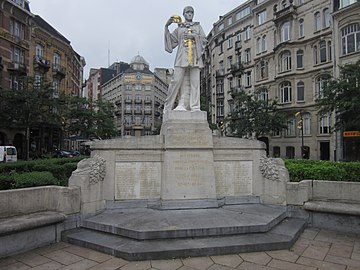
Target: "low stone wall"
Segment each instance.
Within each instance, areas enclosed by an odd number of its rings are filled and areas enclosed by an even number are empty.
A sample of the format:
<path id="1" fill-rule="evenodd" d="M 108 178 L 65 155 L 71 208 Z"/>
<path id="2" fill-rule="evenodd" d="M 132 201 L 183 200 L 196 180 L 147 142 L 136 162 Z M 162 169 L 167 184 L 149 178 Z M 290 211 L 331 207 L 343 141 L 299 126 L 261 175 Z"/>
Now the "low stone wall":
<path id="1" fill-rule="evenodd" d="M 325 201 L 332 202 L 355 203 L 360 203 L 360 183 L 354 182 L 337 182 L 333 181 L 313 180 L 304 180 L 298 183 L 292 182 L 287 183 L 287 204 L 290 205 L 302 206 L 308 201 Z"/>
<path id="2" fill-rule="evenodd" d="M 291 215 L 296 216 L 301 216 L 307 218 L 310 226 L 318 227 L 327 229 L 347 232 L 360 234 L 360 195 L 360 183 L 354 182 L 340 182 L 317 180 L 305 180 L 298 183 L 287 183 L 287 203 L 291 211 Z"/>
<path id="3" fill-rule="evenodd" d="M 56 186 L 44 186 L 39 187 L 0 191 L 0 258 L 23 252 L 59 241 L 60 241 L 62 231 L 78 227 L 80 223 L 80 188 L 76 187 L 69 188 Z"/>
<path id="4" fill-rule="evenodd" d="M 3 218 L 27 214 L 44 211 L 51 211 L 60 212 L 66 215 L 72 215 L 80 212 L 80 189 L 77 187 L 67 188 L 69 187 L 49 186 L 41 186 L 43 187 L 38 187 L 0 191 L 0 218 Z"/>

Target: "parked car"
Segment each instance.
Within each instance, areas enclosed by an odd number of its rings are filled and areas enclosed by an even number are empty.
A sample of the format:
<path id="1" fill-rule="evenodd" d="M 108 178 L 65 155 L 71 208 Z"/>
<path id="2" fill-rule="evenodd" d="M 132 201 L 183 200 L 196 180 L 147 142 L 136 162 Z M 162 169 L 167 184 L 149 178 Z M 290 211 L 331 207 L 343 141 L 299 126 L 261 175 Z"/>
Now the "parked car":
<path id="1" fill-rule="evenodd" d="M 0 146 L 0 162 L 13 162 L 17 161 L 17 152 L 16 147 L 12 146 Z"/>
<path id="2" fill-rule="evenodd" d="M 53 157 L 59 158 L 68 157 L 74 157 L 74 154 L 67 150 L 55 150 L 54 155 L 53 153 Z"/>
<path id="3" fill-rule="evenodd" d="M 76 150 L 66 150 L 66 151 L 71 153 L 72 155 L 78 157 L 76 156 L 80 156 L 80 151 Z"/>

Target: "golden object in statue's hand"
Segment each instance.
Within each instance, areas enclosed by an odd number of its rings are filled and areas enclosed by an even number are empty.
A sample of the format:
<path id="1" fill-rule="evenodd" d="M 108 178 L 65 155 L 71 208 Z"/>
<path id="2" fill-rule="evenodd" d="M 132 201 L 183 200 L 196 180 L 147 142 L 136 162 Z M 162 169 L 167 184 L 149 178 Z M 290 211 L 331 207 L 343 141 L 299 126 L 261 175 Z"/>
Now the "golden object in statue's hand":
<path id="1" fill-rule="evenodd" d="M 171 15 L 171 20 L 175 23 L 181 23 L 181 17 L 178 15 L 173 15 L 172 17 Z"/>

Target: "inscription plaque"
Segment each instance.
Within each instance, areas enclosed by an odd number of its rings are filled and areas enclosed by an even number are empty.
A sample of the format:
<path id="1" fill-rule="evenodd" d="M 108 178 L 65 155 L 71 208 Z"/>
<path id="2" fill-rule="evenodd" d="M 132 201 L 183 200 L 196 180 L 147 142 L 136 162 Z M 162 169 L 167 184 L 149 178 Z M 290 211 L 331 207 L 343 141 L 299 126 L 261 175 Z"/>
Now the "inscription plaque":
<path id="1" fill-rule="evenodd" d="M 217 194 L 221 196 L 235 196 L 252 195 L 252 161 L 218 161 L 214 163 L 215 177 Z"/>
<path id="2" fill-rule="evenodd" d="M 119 200 L 128 199 L 147 199 L 152 198 L 156 199 L 160 197 L 161 166 L 161 162 L 117 162 L 115 170 L 116 184 L 115 199 Z"/>

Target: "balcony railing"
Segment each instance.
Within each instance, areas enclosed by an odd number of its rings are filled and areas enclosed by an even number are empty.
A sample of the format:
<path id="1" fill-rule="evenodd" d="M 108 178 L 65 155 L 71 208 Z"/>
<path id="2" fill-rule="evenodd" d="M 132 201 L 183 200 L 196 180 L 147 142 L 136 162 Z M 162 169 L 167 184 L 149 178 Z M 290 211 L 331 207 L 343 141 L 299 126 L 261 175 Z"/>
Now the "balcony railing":
<path id="1" fill-rule="evenodd" d="M 14 62 L 10 62 L 7 68 L 9 71 L 17 73 L 22 75 L 26 75 L 27 73 L 27 69 L 24 63 Z"/>
<path id="2" fill-rule="evenodd" d="M 34 56 L 34 68 L 37 69 L 42 69 L 46 70 L 46 71 L 50 69 L 50 62 L 46 59 L 40 56 Z"/>
<path id="3" fill-rule="evenodd" d="M 238 72 L 242 72 L 244 68 L 242 63 L 234 63 L 236 64 L 232 64 L 231 67 L 231 72 L 233 73 Z"/>
<path id="4" fill-rule="evenodd" d="M 66 74 L 66 70 L 65 68 L 58 64 L 53 64 L 52 67 L 52 71 L 54 76 L 59 77 L 61 79 L 65 78 Z"/>
<path id="5" fill-rule="evenodd" d="M 283 21 L 283 19 L 297 15 L 296 8 L 297 7 L 292 4 L 290 4 L 290 5 L 286 7 L 279 10 L 277 10 L 277 6 L 274 7 L 274 21 L 276 24 L 280 21 Z"/>
<path id="6" fill-rule="evenodd" d="M 242 42 L 240 41 L 236 41 L 235 44 L 235 50 L 238 50 L 242 48 Z"/>
<path id="7" fill-rule="evenodd" d="M 225 69 L 220 69 L 216 70 L 216 77 L 221 77 L 225 76 Z"/>

